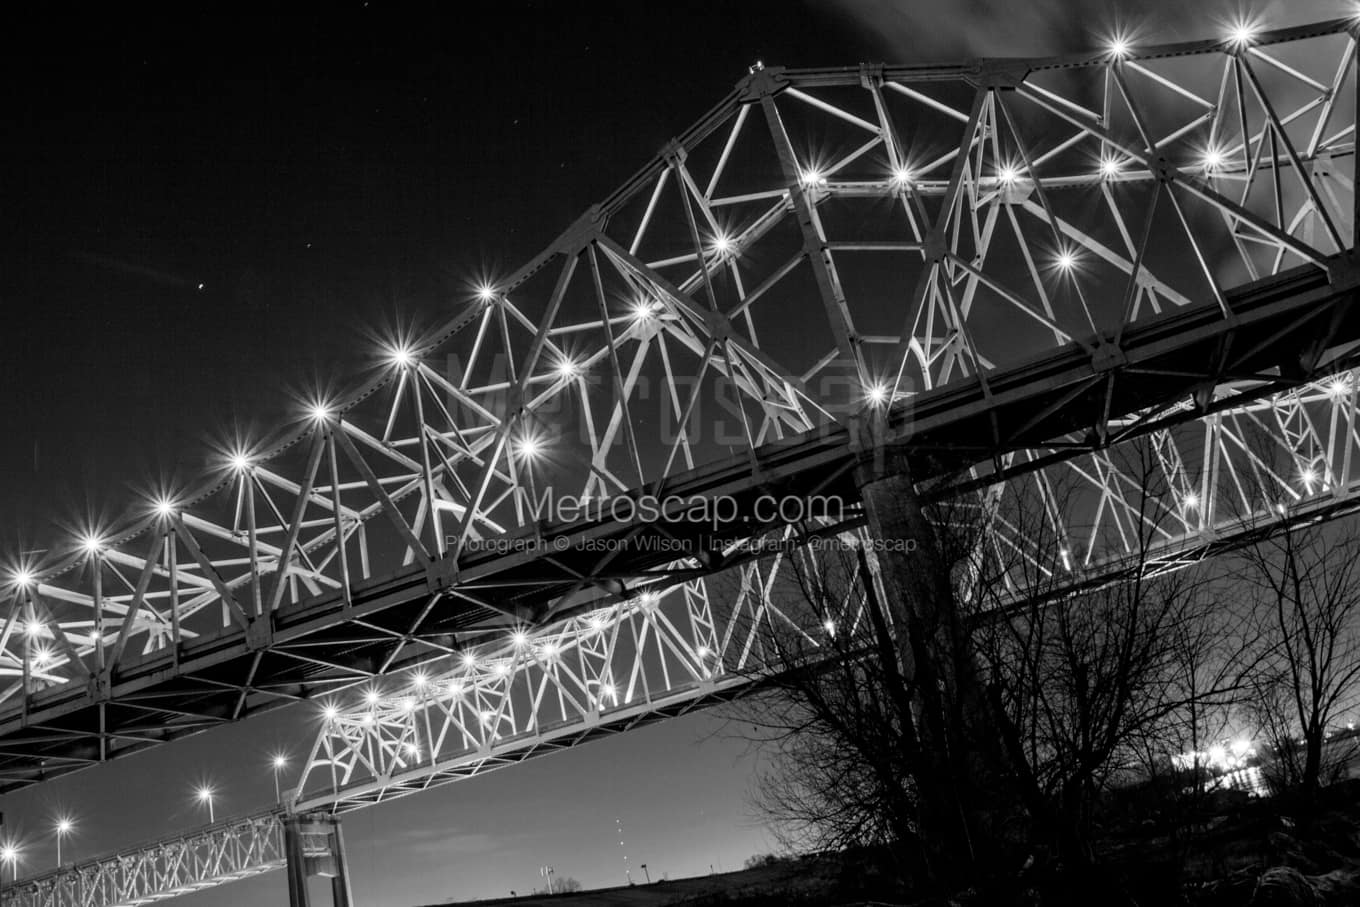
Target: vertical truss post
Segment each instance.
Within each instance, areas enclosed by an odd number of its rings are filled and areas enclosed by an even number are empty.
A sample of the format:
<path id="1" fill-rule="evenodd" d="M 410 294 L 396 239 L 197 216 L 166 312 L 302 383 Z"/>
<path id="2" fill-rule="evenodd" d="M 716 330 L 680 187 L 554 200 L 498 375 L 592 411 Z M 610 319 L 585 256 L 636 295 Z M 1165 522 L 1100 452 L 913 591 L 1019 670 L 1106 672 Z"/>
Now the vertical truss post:
<path id="1" fill-rule="evenodd" d="M 335 439 L 336 427 L 328 423 L 325 427 L 326 441 L 328 452 L 334 529 L 340 578 L 345 606 L 350 607 L 353 605 L 342 510 L 342 504 Z"/>
<path id="2" fill-rule="evenodd" d="M 853 366 L 861 383 L 867 386 L 871 382 L 860 353 L 861 340 L 855 331 L 843 290 L 816 214 L 815 199 L 809 195 L 817 192 L 816 184 L 804 186 L 806 175 L 799 164 L 792 144 L 778 112 L 773 96 L 779 86 L 766 70 L 756 73 L 752 85 L 764 113 L 784 177 L 789 183 L 789 196 L 804 242 L 804 250 L 812 270 L 838 350 L 847 363 Z"/>

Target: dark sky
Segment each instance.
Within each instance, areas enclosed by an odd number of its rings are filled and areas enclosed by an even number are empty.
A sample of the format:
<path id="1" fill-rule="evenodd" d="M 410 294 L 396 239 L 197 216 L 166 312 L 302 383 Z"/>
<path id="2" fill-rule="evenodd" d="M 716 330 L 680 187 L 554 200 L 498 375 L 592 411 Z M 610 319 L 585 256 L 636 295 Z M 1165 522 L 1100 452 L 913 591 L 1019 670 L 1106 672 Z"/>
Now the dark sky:
<path id="1" fill-rule="evenodd" d="M 100 20 L 73 9 L 41 19 L 9 16 L 0 61 L 0 312 L 0 426 L 0 553 L 28 545 L 87 513 L 111 513 L 155 476 L 195 474 L 212 441 L 240 427 L 269 425 L 290 405 L 286 390 L 343 381 L 368 352 L 365 338 L 395 323 L 427 323 L 453 310 L 478 274 L 504 272 L 529 257 L 720 98 L 754 60 L 797 66 L 950 59 L 973 53 L 1039 54 L 1093 45 L 1107 23 L 1130 19 L 1102 3 L 926 2 L 782 2 L 772 3 L 510 3 L 396 7 L 380 2 L 317 5 L 311 13 L 251 12 L 233 4 L 167 16 L 120 6 Z M 631 861 L 677 875 L 730 866 L 770 845 L 743 815 L 752 764 L 735 741 L 705 738 L 716 722 L 697 716 L 357 814 L 346 823 L 361 903 L 402 905 L 531 889 L 546 861 L 591 885 L 622 881 L 614 819 L 624 820 Z M 265 754 L 282 745 L 299 757 L 310 740 L 306 715 L 282 714 L 259 719 L 3 798 L 0 809 L 28 832 L 27 872 L 51 863 L 50 842 L 36 840 L 57 805 L 79 815 L 77 852 L 87 854 L 198 823 L 188 792 L 196 778 L 210 775 L 222 789 L 222 813 L 258 809 L 273 797 Z M 1162 4 L 1133 22 L 1161 40 L 1214 33 L 1214 19 L 1195 6 L 1202 27 L 1181 26 L 1186 4 Z M 186 899 L 200 907 L 279 900 L 284 882 L 278 874 Z M 1334 15 L 1335 4 L 1291 4 L 1289 22 Z"/>

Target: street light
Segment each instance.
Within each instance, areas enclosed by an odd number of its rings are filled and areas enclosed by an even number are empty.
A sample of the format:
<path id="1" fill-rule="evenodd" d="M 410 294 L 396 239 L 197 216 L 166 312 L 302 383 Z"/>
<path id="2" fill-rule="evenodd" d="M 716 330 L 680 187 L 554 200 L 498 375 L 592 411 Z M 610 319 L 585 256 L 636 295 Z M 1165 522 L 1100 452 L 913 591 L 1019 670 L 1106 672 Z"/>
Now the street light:
<path id="1" fill-rule="evenodd" d="M 209 814 L 211 824 L 215 823 L 214 797 L 215 791 L 208 785 L 204 784 L 199 786 L 196 791 L 196 797 L 199 803 L 206 804 Z"/>
<path id="2" fill-rule="evenodd" d="M 274 783 L 276 799 L 276 803 L 281 803 L 281 798 L 280 781 L 279 777 L 280 773 L 287 765 L 287 757 L 283 752 L 273 754 L 271 758 L 271 764 L 273 771 Z"/>
<path id="3" fill-rule="evenodd" d="M 0 846 L 0 863 L 9 865 L 11 872 L 11 882 L 17 881 L 17 861 L 21 852 L 19 846 L 11 839 L 6 839 Z M 0 865 L 0 883 L 3 883 L 3 865 Z"/>
<path id="4" fill-rule="evenodd" d="M 57 843 L 57 867 L 60 868 L 62 864 L 62 846 L 64 838 L 74 830 L 74 825 L 72 820 L 67 816 L 59 816 L 54 827 Z"/>

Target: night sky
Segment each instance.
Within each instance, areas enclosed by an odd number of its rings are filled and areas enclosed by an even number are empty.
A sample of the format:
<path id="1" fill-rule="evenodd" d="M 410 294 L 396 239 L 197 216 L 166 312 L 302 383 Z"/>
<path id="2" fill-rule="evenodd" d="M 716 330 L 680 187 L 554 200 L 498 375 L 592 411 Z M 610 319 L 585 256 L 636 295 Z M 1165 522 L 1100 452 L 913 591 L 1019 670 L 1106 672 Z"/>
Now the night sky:
<path id="1" fill-rule="evenodd" d="M 948 60 L 975 54 L 1043 54 L 1093 46 L 1114 22 L 1157 41 L 1214 34 L 1215 17 L 1198 5 L 1162 3 L 1136 17 L 1101 3 L 925 2 L 784 2 L 777 3 L 547 4 L 405 6 L 350 1 L 291 16 L 218 5 L 192 14 L 136 13 L 126 6 L 102 21 L 72 9 L 41 21 L 8 12 L 0 86 L 0 366 L 5 393 L 0 398 L 0 554 L 43 545 L 62 526 L 116 510 L 158 478 L 196 475 L 214 439 L 276 422 L 291 406 L 288 390 L 345 383 L 384 328 L 439 320 L 468 298 L 470 283 L 524 262 L 718 100 L 754 61 L 795 66 Z M 745 811 L 754 762 L 712 717 L 695 716 L 356 814 L 345 821 L 359 903 L 400 905 L 530 891 L 544 862 L 590 886 L 623 882 L 615 819 L 623 821 L 630 865 L 676 876 L 732 867 L 773 845 Z M 74 812 L 80 824 L 68 854 L 88 855 L 201 823 L 190 788 L 207 776 L 221 789 L 218 816 L 261 808 L 273 799 L 267 753 L 284 747 L 299 763 L 310 740 L 310 713 L 288 710 L 4 797 L 0 807 L 26 836 L 24 875 L 52 864 L 48 817 L 58 808 Z M 201 906 L 282 901 L 285 878 L 275 874 L 183 900 Z M 1259 8 L 1271 26 L 1337 15 L 1343 3 L 1298 3 Z"/>

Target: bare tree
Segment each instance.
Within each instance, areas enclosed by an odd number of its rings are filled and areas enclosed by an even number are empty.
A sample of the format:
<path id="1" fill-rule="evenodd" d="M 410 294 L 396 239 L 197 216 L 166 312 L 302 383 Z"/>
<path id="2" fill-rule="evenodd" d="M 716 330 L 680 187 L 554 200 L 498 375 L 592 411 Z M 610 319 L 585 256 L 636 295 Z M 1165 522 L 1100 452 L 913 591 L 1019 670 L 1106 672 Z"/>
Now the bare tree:
<path id="1" fill-rule="evenodd" d="M 799 626 L 824 626 L 822 637 L 789 633 L 772 647 L 771 697 L 741 711 L 741 720 L 770 752 L 756 801 L 764 815 L 777 821 L 784 843 L 817 849 L 860 843 L 914 844 L 907 852 L 946 884 L 1010 877 L 1036 846 L 1072 868 L 1092 865 L 1095 811 L 1115 780 L 1148 763 L 1156 746 L 1193 744 L 1221 728 L 1243 691 L 1242 645 L 1223 646 L 1227 626 L 1204 567 L 1170 570 L 1154 558 L 1155 543 L 1173 536 L 1161 476 L 1148 449 L 1133 447 L 1119 463 L 1108 454 L 1103 466 L 1116 473 L 1118 537 L 1105 545 L 1123 557 L 1087 569 L 1082 552 L 1072 552 L 1062 513 L 1081 512 L 1082 476 L 1063 488 L 1047 474 L 957 501 L 927 505 L 914 523 L 916 591 L 928 606 L 914 610 L 886 600 L 894 592 L 869 553 L 847 549 L 794 557 L 793 581 L 769 586 L 765 594 L 786 613 L 806 612 Z M 1077 885 L 1095 877 L 1076 872 Z"/>
<path id="2" fill-rule="evenodd" d="M 1328 730 L 1355 700 L 1355 684 L 1360 678 L 1360 536 L 1353 521 L 1339 524 L 1285 527 L 1242 552 L 1245 592 L 1251 595 L 1263 627 L 1262 663 L 1253 701 L 1255 716 L 1272 743 L 1275 768 L 1283 784 L 1297 795 L 1296 810 L 1306 821 L 1317 807 L 1317 792 L 1329 776 L 1325 747 Z"/>
<path id="3" fill-rule="evenodd" d="M 900 670 L 884 615 L 863 581 L 868 566 L 861 553 L 848 544 L 824 548 L 817 557 L 801 551 L 786 565 L 789 578 L 772 589 L 770 595 L 799 625 L 821 629 L 812 636 L 787 631 L 772 638 L 775 671 L 763 696 L 736 706 L 735 720 L 768 755 L 754 796 L 760 812 L 769 819 L 781 844 L 792 850 L 828 850 L 858 845 L 918 841 L 918 804 L 914 780 L 920 755 L 911 703 L 913 681 Z M 766 572 L 757 564 L 747 570 L 748 581 L 761 581 Z"/>
<path id="4" fill-rule="evenodd" d="M 1029 521 L 1027 555 L 1000 565 L 1007 573 L 980 583 L 980 591 L 994 600 L 988 611 L 1007 615 L 988 624 L 982 639 L 1003 736 L 1016 768 L 1016 778 L 1038 833 L 1069 865 L 1092 863 L 1093 820 L 1101 800 L 1115 782 L 1146 776 L 1148 767 L 1224 728 L 1244 694 L 1249 634 L 1243 634 L 1241 617 L 1224 611 L 1214 594 L 1215 573 L 1203 564 L 1169 570 L 1157 556 L 1156 544 L 1174 538 L 1176 519 L 1153 441 L 1101 455 L 1111 529 L 1087 550 L 1072 552 L 1061 520 Z M 1038 483 L 1047 513 L 1077 511 L 1072 499 L 1092 492 L 1078 481 L 1064 485 L 1049 480 Z M 1087 574 L 1085 560 L 1098 549 L 1108 558 L 1094 577 Z"/>

